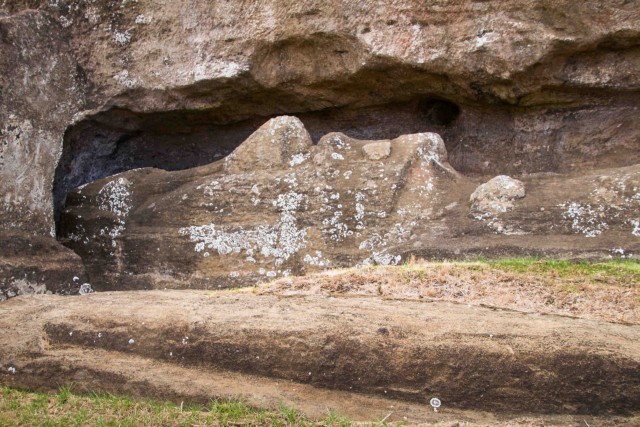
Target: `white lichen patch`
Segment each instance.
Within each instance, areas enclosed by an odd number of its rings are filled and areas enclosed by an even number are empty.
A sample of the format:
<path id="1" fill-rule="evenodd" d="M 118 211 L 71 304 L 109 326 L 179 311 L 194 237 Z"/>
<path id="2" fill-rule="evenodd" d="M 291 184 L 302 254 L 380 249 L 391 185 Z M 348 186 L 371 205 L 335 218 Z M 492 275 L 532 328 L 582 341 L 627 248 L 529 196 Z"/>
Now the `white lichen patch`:
<path id="1" fill-rule="evenodd" d="M 204 194 L 208 196 L 213 196 L 218 192 L 222 191 L 223 189 L 221 184 L 218 180 L 214 180 L 207 184 L 200 185 L 195 189 L 203 189 L 204 187 Z"/>
<path id="2" fill-rule="evenodd" d="M 484 48 L 488 45 L 493 42 L 496 38 L 495 34 L 491 31 L 487 31 L 483 30 L 480 35 L 477 36 L 475 42 L 475 48 L 477 49 Z"/>
<path id="3" fill-rule="evenodd" d="M 115 222 L 111 229 L 101 230 L 101 235 L 107 234 L 112 240 L 112 246 L 117 247 L 116 240 L 120 237 L 126 226 L 126 219 L 131 208 L 131 194 L 130 190 L 131 182 L 123 177 L 119 177 L 108 183 L 100 190 L 97 196 L 98 208 L 101 210 L 110 212 L 115 215 Z"/>
<path id="4" fill-rule="evenodd" d="M 132 37 L 129 31 L 130 30 L 121 31 L 116 30 L 114 33 L 113 40 L 116 45 L 123 46 L 129 43 L 130 42 Z"/>
<path id="5" fill-rule="evenodd" d="M 64 16 L 60 16 L 58 20 L 60 24 L 63 28 L 67 28 L 69 27 L 73 24 L 73 20 L 68 18 Z"/>
<path id="6" fill-rule="evenodd" d="M 619 257 L 622 259 L 628 258 L 632 258 L 634 254 L 630 253 L 627 253 L 623 248 L 617 247 L 619 248 L 613 248 L 609 251 L 612 255 L 608 256 L 611 258 L 615 257 L 613 256 Z"/>
<path id="7" fill-rule="evenodd" d="M 8 299 L 14 297 L 21 295 L 42 294 L 47 293 L 46 285 L 44 284 L 36 283 L 28 281 L 25 277 L 20 279 L 15 279 L 9 283 L 9 286 L 4 289 L 4 293 Z M 3 294 L 0 290 L 0 297 Z"/>
<path id="8" fill-rule="evenodd" d="M 131 208 L 131 194 L 129 190 L 131 183 L 129 180 L 123 177 L 120 177 L 107 183 L 98 193 L 98 205 L 99 209 L 112 212 L 114 214 L 119 218 L 125 218 L 128 214 Z"/>
<path id="9" fill-rule="evenodd" d="M 330 260 L 323 258 L 323 255 L 321 251 L 315 251 L 315 255 L 307 254 L 304 256 L 303 261 L 308 264 L 313 266 L 322 267 L 328 267 L 330 264 Z"/>
<path id="10" fill-rule="evenodd" d="M 143 14 L 138 14 L 135 19 L 135 23 L 139 25 L 148 25 L 152 23 L 153 17 L 151 16 L 146 16 Z"/>
<path id="11" fill-rule="evenodd" d="M 370 256 L 362 261 L 361 265 L 398 265 L 402 259 L 401 255 L 389 253 L 390 246 L 402 243 L 408 240 L 410 233 L 402 224 L 396 223 L 390 230 L 383 235 L 376 233 L 372 233 L 369 237 L 360 243 L 358 249 L 364 251 L 370 252 Z"/>
<path id="12" fill-rule="evenodd" d="M 308 159 L 310 155 L 307 152 L 306 154 L 302 153 L 297 153 L 299 154 L 294 154 L 288 164 L 292 167 L 299 165 L 303 163 Z"/>
<path id="13" fill-rule="evenodd" d="M 444 143 L 439 135 L 430 133 L 409 135 L 406 138 L 415 138 L 420 140 L 424 145 L 419 146 L 417 150 L 418 156 L 424 161 L 431 164 L 435 164 L 444 168 L 441 162 L 447 159 L 443 157 L 443 152 L 446 153 L 446 149 L 444 149 Z"/>
<path id="14" fill-rule="evenodd" d="M 288 185 L 289 189 L 297 188 L 298 184 L 298 183 L 296 174 L 292 173 L 288 173 L 283 179 L 282 177 L 282 182 L 283 182 Z"/>
<path id="15" fill-rule="evenodd" d="M 353 231 L 349 229 L 348 225 L 341 220 L 343 212 L 339 210 L 335 210 L 330 217 L 324 219 L 322 223 L 323 227 L 322 232 L 323 234 L 327 234 L 331 240 L 336 242 L 340 242 L 353 235 Z"/>
<path id="16" fill-rule="evenodd" d="M 633 236 L 640 237 L 640 220 L 638 219 L 633 219 L 628 221 L 631 226 L 633 227 L 631 232 Z"/>
<path id="17" fill-rule="evenodd" d="M 193 68 L 193 79 L 197 81 L 222 78 L 232 78 L 238 76 L 244 72 L 248 71 L 248 66 L 232 61 L 210 60 L 211 61 L 204 62 L 197 65 Z"/>
<path id="18" fill-rule="evenodd" d="M 206 249 L 214 250 L 220 255 L 239 254 L 243 253 L 248 257 L 254 257 L 259 255 L 267 259 L 273 259 L 276 266 L 280 265 L 301 249 L 305 247 L 307 230 L 298 228 L 295 213 L 304 200 L 304 195 L 292 191 L 279 195 L 272 205 L 280 212 L 279 221 L 274 225 L 262 225 L 249 230 L 238 227 L 234 230 L 223 227 L 218 227 L 214 224 L 181 228 L 178 233 L 189 237 L 191 242 L 196 242 L 195 251 L 202 252 Z"/>
<path id="19" fill-rule="evenodd" d="M 576 233 L 582 234 L 587 237 L 596 237 L 609 228 L 606 220 L 606 208 L 601 205 L 592 207 L 590 204 L 581 204 L 577 202 L 569 202 L 559 206 L 565 209 L 562 217 L 571 221 L 571 228 Z"/>
<path id="20" fill-rule="evenodd" d="M 351 149 L 351 145 L 348 140 L 347 140 L 341 135 L 333 135 L 328 141 L 331 145 L 340 150 L 349 150 Z"/>
<path id="21" fill-rule="evenodd" d="M 125 69 L 121 71 L 114 76 L 114 79 L 121 85 L 127 88 L 131 88 L 135 87 L 138 83 L 136 79 L 132 79 L 129 75 L 129 71 Z"/>

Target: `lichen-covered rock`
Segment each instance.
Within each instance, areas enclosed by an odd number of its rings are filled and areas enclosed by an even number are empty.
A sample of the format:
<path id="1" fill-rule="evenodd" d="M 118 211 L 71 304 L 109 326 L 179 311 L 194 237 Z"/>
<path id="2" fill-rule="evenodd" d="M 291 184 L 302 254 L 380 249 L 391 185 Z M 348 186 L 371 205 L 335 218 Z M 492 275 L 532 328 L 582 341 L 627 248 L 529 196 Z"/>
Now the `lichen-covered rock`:
<path id="1" fill-rule="evenodd" d="M 580 181 L 579 174 L 593 176 L 598 168 L 620 180 L 620 169 L 640 164 L 638 107 L 640 84 L 640 15 L 635 1 L 526 0 L 517 4 L 506 0 L 430 2 L 292 1 L 191 1 L 186 11 L 182 3 L 152 0 L 88 2 L 79 0 L 0 2 L 0 231 L 35 236 L 54 235 L 54 212 L 61 213 L 68 190 L 128 170 L 149 167 L 176 170 L 206 165 L 229 154 L 267 118 L 285 114 L 298 116 L 309 128 L 290 146 L 264 144 L 266 134 L 245 145 L 225 163 L 171 176 L 171 183 L 156 183 L 157 189 L 131 192 L 138 184 L 127 175 L 131 200 L 167 190 L 204 172 L 216 170 L 217 177 L 257 173 L 251 187 L 286 165 L 335 170 L 332 150 L 306 146 L 335 130 L 360 140 L 397 141 L 373 143 L 359 161 L 392 163 L 400 135 L 440 133 L 446 145 L 449 167 L 432 158 L 429 165 L 455 181 L 461 188 L 442 194 L 429 215 L 442 216 L 417 234 L 418 247 L 432 253 L 468 250 L 466 242 L 453 249 L 451 236 L 461 240 L 488 232 L 489 217 L 469 223 L 453 215 L 467 206 L 471 182 L 462 175 L 485 178 L 501 173 L 517 176 L 552 172 Z M 623 214 L 592 199 L 590 185 L 565 194 L 554 186 L 552 199 L 568 207 L 536 211 L 529 202 L 545 203 L 529 195 L 514 209 L 500 215 L 500 226 L 489 226 L 491 235 L 554 227 L 584 237 L 597 237 L 618 229 L 627 246 L 625 226 L 637 231 L 637 219 L 626 206 Z M 128 217 L 105 210 L 112 217 L 105 232 L 119 255 L 118 241 L 133 225 Z M 268 138 L 282 138 L 286 132 L 303 132 L 287 118 L 285 127 Z M 585 248 L 576 242 L 546 240 L 561 250 Z M 529 226 L 516 219 L 523 208 L 531 216 Z M 526 189 L 537 188 L 539 179 L 531 175 Z M 555 186 L 552 175 L 539 180 Z M 388 175 L 388 184 L 405 185 Z M 369 188 L 375 181 L 367 178 L 362 184 Z M 130 273 L 120 261 L 121 275 Z"/>
<path id="2" fill-rule="evenodd" d="M 371 163 L 362 149 L 373 142 L 352 139 L 341 133 L 328 134 L 312 147 L 305 129 L 296 118 L 279 117 L 268 122 L 226 159 L 198 169 L 171 173 L 148 169 L 119 175 L 93 183 L 70 194 L 62 220 L 62 234 L 67 244 L 83 257 L 94 285 L 99 288 L 156 287 L 160 286 L 201 287 L 232 286 L 325 268 L 361 264 L 399 264 L 407 248 L 417 242 L 416 228 L 446 199 L 441 182 L 465 181 L 447 164 L 443 140 L 435 134 L 407 135 L 388 142 L 391 151 L 385 162 Z"/>
<path id="3" fill-rule="evenodd" d="M 632 253 L 640 249 L 635 223 L 640 202 L 638 166 L 601 172 L 602 187 L 594 193 L 584 184 L 595 180 L 591 175 L 567 177 L 549 176 L 528 181 L 528 196 L 524 198 L 524 183 L 501 175 L 476 189 L 472 201 L 479 215 L 468 215 L 468 199 L 476 185 L 449 165 L 443 140 L 435 133 L 404 135 L 390 141 L 357 140 L 340 133 L 328 133 L 315 145 L 308 144 L 304 127 L 294 118 L 275 118 L 265 124 L 230 156 L 233 162 L 223 160 L 198 168 L 174 172 L 146 169 L 127 172 L 95 182 L 71 192 L 61 219 L 61 236 L 66 245 L 82 256 L 92 283 L 97 289 L 194 288 L 213 288 L 245 285 L 285 276 L 336 267 L 377 264 L 397 265 L 410 255 L 431 256 L 513 254 L 571 253 L 609 255 L 611 236 L 620 236 L 617 245 Z M 596 195 L 606 197 L 608 207 L 615 198 L 619 210 L 603 214 L 601 221 L 606 221 L 606 239 L 588 239 L 579 226 L 591 210 L 566 208 L 566 191 L 573 196 L 572 203 L 586 206 Z M 389 156 L 383 160 L 371 161 L 364 148 L 373 144 L 389 146 Z M 270 133 L 275 124 L 292 124 L 295 132 Z M 271 152 L 271 158 L 258 158 L 256 154 Z M 617 194 L 623 186 L 629 193 Z"/>
<path id="4" fill-rule="evenodd" d="M 513 209 L 515 205 L 515 201 L 524 197 L 526 193 L 524 184 L 520 181 L 505 175 L 500 175 L 477 187 L 470 197 L 471 207 L 470 211 L 473 216 L 494 216 L 504 213 Z"/>

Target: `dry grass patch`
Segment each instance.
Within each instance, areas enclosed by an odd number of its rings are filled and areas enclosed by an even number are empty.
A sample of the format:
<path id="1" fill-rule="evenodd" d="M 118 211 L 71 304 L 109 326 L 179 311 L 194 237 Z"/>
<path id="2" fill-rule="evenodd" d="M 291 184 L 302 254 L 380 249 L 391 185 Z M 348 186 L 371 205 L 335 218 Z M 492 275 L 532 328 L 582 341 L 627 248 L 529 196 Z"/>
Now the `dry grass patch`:
<path id="1" fill-rule="evenodd" d="M 491 261 L 481 260 L 473 262 L 434 262 L 412 261 L 404 265 L 395 267 L 368 267 L 357 269 L 335 270 L 297 278 L 277 280 L 257 289 L 258 293 L 348 295 L 368 295 L 399 299 L 424 299 L 450 301 L 468 304 L 493 306 L 521 311 L 556 314 L 626 323 L 640 324 L 640 263 L 636 261 L 615 261 L 599 263 L 576 263 L 568 261 L 542 260 L 531 258 L 517 258 Z"/>

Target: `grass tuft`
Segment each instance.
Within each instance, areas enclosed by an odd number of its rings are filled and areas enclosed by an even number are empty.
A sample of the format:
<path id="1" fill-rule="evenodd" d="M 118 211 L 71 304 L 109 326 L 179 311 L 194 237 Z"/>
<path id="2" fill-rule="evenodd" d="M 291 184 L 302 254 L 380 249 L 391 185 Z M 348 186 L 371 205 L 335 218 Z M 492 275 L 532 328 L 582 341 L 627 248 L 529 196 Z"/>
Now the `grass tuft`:
<path id="1" fill-rule="evenodd" d="M 621 284 L 637 285 L 640 281 L 640 261 L 634 260 L 614 260 L 603 262 L 592 262 L 582 261 L 576 262 L 568 260 L 548 259 L 542 259 L 531 257 L 524 257 L 522 258 L 512 258 L 484 261 L 488 266 L 506 271 L 522 273 L 530 273 L 549 274 L 561 277 L 571 277 L 582 278 L 606 282 L 617 282 Z"/>
<path id="2" fill-rule="evenodd" d="M 79 426 L 130 427 L 145 426 L 311 426 L 352 426 L 352 421 L 330 411 L 325 418 L 318 420 L 311 420 L 295 409 L 281 403 L 277 410 L 269 410 L 253 408 L 239 399 L 215 399 L 207 406 L 177 404 L 170 402 L 159 402 L 104 393 L 76 394 L 71 385 L 60 388 L 57 393 L 44 393 L 23 391 L 6 387 L 0 388 L 0 426 L 39 426 L 56 427 Z"/>

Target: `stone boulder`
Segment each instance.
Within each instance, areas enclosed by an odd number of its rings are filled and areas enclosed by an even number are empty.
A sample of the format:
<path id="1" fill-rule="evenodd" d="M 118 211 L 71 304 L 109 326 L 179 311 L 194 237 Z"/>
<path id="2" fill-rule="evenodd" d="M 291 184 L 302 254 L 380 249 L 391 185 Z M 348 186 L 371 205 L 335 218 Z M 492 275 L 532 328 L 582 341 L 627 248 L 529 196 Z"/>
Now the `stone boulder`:
<path id="1" fill-rule="evenodd" d="M 471 206 L 470 211 L 473 216 L 496 216 L 511 210 L 515 207 L 515 201 L 525 197 L 525 185 L 520 181 L 504 175 L 500 175 L 477 187 L 470 197 Z"/>
<path id="2" fill-rule="evenodd" d="M 327 134 L 313 147 L 302 124 L 296 118 L 280 117 L 269 121 L 225 159 L 200 168 L 171 173 L 149 169 L 130 172 L 92 183 L 71 193 L 61 220 L 62 241 L 83 257 L 94 284 L 101 289 L 116 289 L 154 287 L 228 287 L 331 267 L 376 264 L 391 265 L 401 263 L 404 253 L 419 239 L 414 230 L 447 197 L 440 197 L 447 187 L 463 179 L 448 165 L 443 140 L 436 134 L 405 135 L 390 141 L 376 142 L 357 140 L 340 133 Z M 368 158 L 363 148 L 372 144 L 388 145 L 390 156 L 382 161 Z"/>

